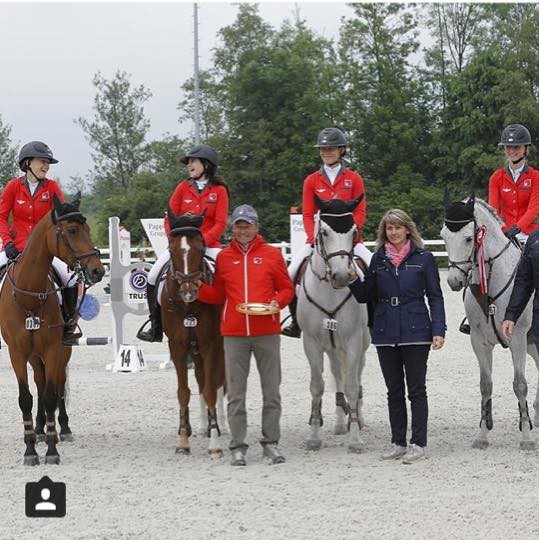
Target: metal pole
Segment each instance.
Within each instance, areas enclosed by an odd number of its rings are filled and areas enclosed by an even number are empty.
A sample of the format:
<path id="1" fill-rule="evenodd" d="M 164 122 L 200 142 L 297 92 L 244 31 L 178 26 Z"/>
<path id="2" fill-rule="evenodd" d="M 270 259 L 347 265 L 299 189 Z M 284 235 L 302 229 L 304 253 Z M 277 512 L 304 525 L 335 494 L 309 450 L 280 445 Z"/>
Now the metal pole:
<path id="1" fill-rule="evenodd" d="M 197 3 L 194 3 L 194 74 L 194 91 L 195 113 L 194 124 L 195 122 L 195 144 L 200 144 L 200 100 L 199 77 L 199 71 L 198 26 L 198 7 Z"/>

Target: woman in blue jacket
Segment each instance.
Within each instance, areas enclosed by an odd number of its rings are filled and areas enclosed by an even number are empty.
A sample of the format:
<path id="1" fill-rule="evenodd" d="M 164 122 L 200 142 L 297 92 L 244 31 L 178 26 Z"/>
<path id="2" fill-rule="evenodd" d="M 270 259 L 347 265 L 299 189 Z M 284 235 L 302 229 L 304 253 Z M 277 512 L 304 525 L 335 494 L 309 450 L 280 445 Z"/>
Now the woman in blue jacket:
<path id="1" fill-rule="evenodd" d="M 422 240 L 412 219 L 401 209 L 391 209 L 384 215 L 379 225 L 377 239 L 377 250 L 372 259 L 364 281 L 357 279 L 350 284 L 350 289 L 358 302 L 372 301 L 375 305 L 372 343 L 376 346 L 380 364 L 387 388 L 388 406 L 392 437 L 392 446 L 388 452 L 382 455 L 382 459 L 403 459 L 403 463 L 411 463 L 424 457 L 427 443 L 427 428 L 428 406 L 425 382 L 429 349 L 437 350 L 443 346 L 446 327 L 444 306 L 437 265 L 432 254 L 424 249 Z M 407 417 L 405 394 L 406 385 L 411 406 L 412 432 L 409 447 L 406 443 Z M 428 301 L 428 310 L 424 298 Z"/>

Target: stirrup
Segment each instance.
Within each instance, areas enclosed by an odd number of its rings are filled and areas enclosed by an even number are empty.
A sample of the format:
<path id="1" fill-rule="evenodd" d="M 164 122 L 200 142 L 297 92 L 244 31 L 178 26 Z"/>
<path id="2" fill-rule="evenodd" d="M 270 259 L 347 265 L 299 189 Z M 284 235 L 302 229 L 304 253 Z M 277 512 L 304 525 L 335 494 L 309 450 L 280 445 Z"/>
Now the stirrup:
<path id="1" fill-rule="evenodd" d="M 68 346 L 73 346 L 78 344 L 78 341 L 83 335 L 81 331 L 76 332 L 77 325 L 74 327 L 64 327 L 62 340 L 62 344 Z"/>
<path id="2" fill-rule="evenodd" d="M 283 329 L 282 328 L 281 334 L 288 337 L 295 338 L 300 338 L 301 336 L 301 330 L 298 324 L 294 321 L 288 325 L 288 326 Z"/>
<path id="3" fill-rule="evenodd" d="M 157 329 L 153 323 L 151 319 L 147 320 L 141 327 L 137 333 L 136 337 L 140 340 L 148 342 L 162 342 L 163 337 L 163 333 L 161 329 Z M 147 330 L 143 329 L 149 324 L 152 326 Z"/>

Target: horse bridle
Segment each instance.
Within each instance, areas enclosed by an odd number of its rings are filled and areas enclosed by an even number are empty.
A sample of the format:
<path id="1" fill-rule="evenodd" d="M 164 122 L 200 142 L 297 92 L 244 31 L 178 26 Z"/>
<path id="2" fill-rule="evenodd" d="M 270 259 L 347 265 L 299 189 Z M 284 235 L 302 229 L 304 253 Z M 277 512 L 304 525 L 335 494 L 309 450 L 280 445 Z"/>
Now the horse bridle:
<path id="1" fill-rule="evenodd" d="M 323 276 L 320 276 L 314 269 L 312 265 L 312 257 L 309 261 L 313 274 L 321 281 L 325 281 L 330 282 L 327 276 L 331 273 L 331 269 L 329 265 L 329 260 L 334 257 L 341 256 L 347 257 L 350 263 L 352 263 L 353 259 L 354 239 L 352 239 L 352 245 L 350 251 L 340 250 L 335 252 L 327 253 L 323 238 L 322 229 L 321 226 L 317 233 L 315 247 L 325 264 L 325 272 Z M 340 214 L 329 214 L 325 213 L 319 215 L 340 217 L 348 215 L 352 213 Z"/>
<path id="2" fill-rule="evenodd" d="M 476 254 L 477 252 L 477 234 L 479 229 L 475 217 L 467 220 L 453 220 L 445 219 L 445 222 L 454 223 L 456 224 L 461 223 L 463 224 L 461 228 L 467 224 L 472 222 L 474 223 L 473 244 L 472 252 L 471 253 L 467 260 L 461 261 L 454 261 L 448 258 L 448 269 L 455 268 L 464 274 L 467 280 L 470 271 L 463 270 L 459 265 L 470 264 L 474 267 L 478 266 Z M 488 281 L 490 281 L 490 277 L 494 261 L 500 257 L 509 247 L 513 243 L 512 239 L 508 241 L 498 254 L 485 260 L 485 263 L 489 265 Z"/>
<path id="3" fill-rule="evenodd" d="M 83 280 L 88 286 L 86 272 L 86 264 L 82 264 L 81 262 L 93 256 L 100 257 L 100 252 L 96 247 L 79 255 L 78 256 L 72 247 L 61 225 L 57 223 L 55 228 L 56 238 L 56 252 L 59 253 L 60 238 L 62 240 L 66 248 L 71 259 L 71 263 L 68 265 L 69 269 L 79 276 L 81 276 Z M 72 212 L 55 218 L 57 222 L 72 219 L 76 217 L 84 219 L 80 212 Z"/>
<path id="4" fill-rule="evenodd" d="M 199 267 L 195 272 L 184 273 L 180 271 L 175 267 L 173 258 L 171 258 L 172 277 L 180 287 L 185 284 L 192 285 L 197 285 L 198 281 L 208 282 L 208 266 L 203 256 L 202 255 Z M 204 244 L 204 240 L 199 228 L 186 226 L 173 229 L 170 231 L 170 235 L 174 236 L 175 235 L 190 232 L 195 232 L 201 235 Z"/>

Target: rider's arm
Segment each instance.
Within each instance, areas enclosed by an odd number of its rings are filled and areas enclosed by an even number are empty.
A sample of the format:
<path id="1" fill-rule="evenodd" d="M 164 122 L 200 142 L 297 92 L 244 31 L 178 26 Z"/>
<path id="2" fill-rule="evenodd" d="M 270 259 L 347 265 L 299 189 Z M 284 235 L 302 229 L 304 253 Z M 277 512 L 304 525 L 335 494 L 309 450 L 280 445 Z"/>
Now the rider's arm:
<path id="1" fill-rule="evenodd" d="M 495 173 L 490 176 L 488 187 L 488 204 L 495 209 L 501 217 L 500 192 L 500 182 L 501 176 Z"/>
<path id="2" fill-rule="evenodd" d="M 361 176 L 357 173 L 357 178 L 354 182 L 353 198 L 355 199 L 363 193 L 363 198 L 359 205 L 355 208 L 353 213 L 354 221 L 358 229 L 361 231 L 366 221 L 367 217 L 367 206 L 365 190 L 363 181 Z"/>
<path id="3" fill-rule="evenodd" d="M 5 246 L 13 240 L 10 235 L 8 219 L 13 207 L 16 191 L 16 183 L 12 181 L 7 184 L 5 188 L 4 188 L 0 197 L 0 236 L 2 240 L 3 246 Z"/>
<path id="4" fill-rule="evenodd" d="M 539 174 L 536 174 L 532 181 L 532 189 L 530 197 L 527 208 L 525 212 L 519 219 L 516 224 L 521 230 L 526 228 L 530 225 L 536 220 L 539 215 Z"/>
<path id="5" fill-rule="evenodd" d="M 214 188 L 217 195 L 217 203 L 215 211 L 214 225 L 207 231 L 203 234 L 206 245 L 211 245 L 219 242 L 219 240 L 226 230 L 228 218 L 229 204 L 229 199 L 227 191 L 224 186 L 218 186 Z"/>
<path id="6" fill-rule="evenodd" d="M 529 256 L 529 246 L 530 242 L 528 241 L 524 252 L 521 257 L 518 268 L 513 289 L 509 301 L 505 314 L 504 319 L 516 322 L 524 310 L 534 290 L 534 281 L 532 260 Z"/>
<path id="7" fill-rule="evenodd" d="M 317 211 L 314 195 L 314 185 L 311 176 L 308 176 L 304 183 L 302 201 L 302 210 L 304 229 L 307 236 L 307 243 L 314 244 L 314 216 Z"/>

